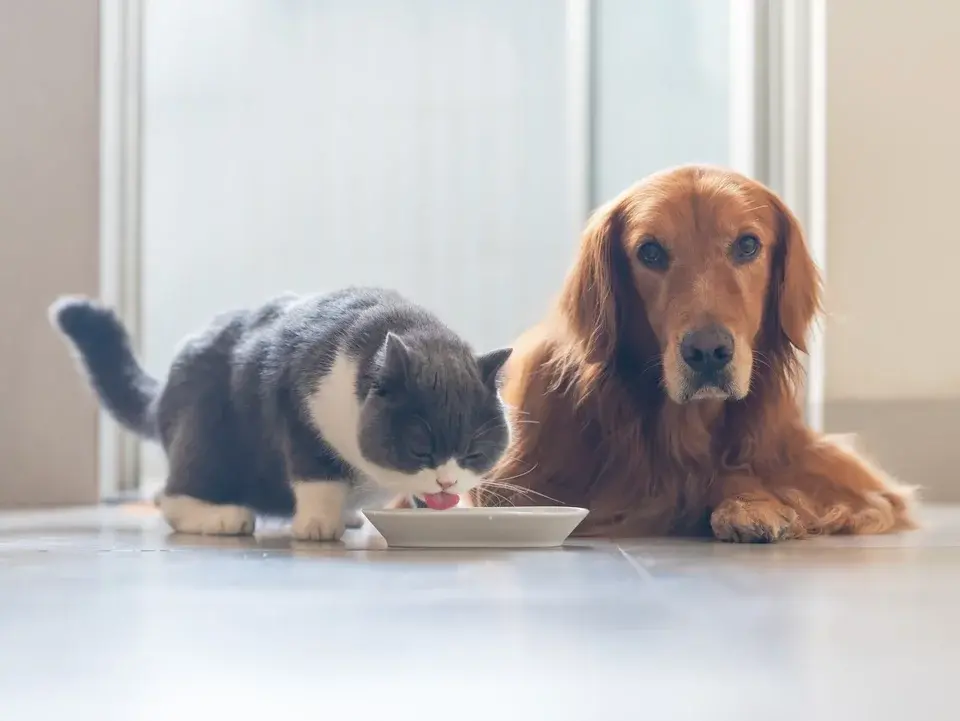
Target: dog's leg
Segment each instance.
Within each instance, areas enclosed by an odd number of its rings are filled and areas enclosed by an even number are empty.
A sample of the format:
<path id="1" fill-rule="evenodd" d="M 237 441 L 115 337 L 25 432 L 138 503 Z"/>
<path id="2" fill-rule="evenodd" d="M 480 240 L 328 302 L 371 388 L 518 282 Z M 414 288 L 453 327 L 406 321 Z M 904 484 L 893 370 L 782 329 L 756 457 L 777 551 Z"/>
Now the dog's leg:
<path id="1" fill-rule="evenodd" d="M 782 477 L 776 478 L 772 491 L 787 504 L 797 509 L 813 533 L 877 534 L 914 528 L 913 507 L 914 489 L 900 484 L 859 454 L 849 442 L 839 442 L 829 437 L 812 438 L 794 465 L 785 469 Z"/>
<path id="2" fill-rule="evenodd" d="M 763 479 L 740 476 L 719 479 L 712 503 L 711 526 L 717 538 L 729 541 L 766 542 L 826 534 L 876 534 L 915 528 L 912 512 L 913 489 L 903 486 L 887 476 L 857 453 L 849 443 L 838 443 L 830 438 L 810 438 L 797 456 L 775 473 Z"/>

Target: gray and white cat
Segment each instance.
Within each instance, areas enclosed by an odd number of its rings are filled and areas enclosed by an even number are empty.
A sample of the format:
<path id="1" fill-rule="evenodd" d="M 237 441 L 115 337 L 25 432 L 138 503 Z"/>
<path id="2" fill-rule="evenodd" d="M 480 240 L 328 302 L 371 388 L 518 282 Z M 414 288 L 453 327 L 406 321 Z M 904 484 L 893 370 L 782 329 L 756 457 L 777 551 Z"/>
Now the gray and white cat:
<path id="1" fill-rule="evenodd" d="M 75 345 L 101 402 L 123 426 L 144 437 L 160 441 L 167 455 L 170 475 L 158 502 L 166 520 L 178 532 L 233 535 L 253 533 L 256 514 L 293 516 L 293 536 L 306 540 L 336 540 L 342 535 L 346 521 L 360 504 L 382 503 L 393 495 L 414 495 L 438 510 L 455 505 L 503 455 L 509 440 L 509 423 L 497 390 L 497 374 L 511 353 L 507 348 L 476 356 L 467 343 L 426 310 L 387 290 L 353 288 L 322 296 L 282 296 L 257 309 L 223 314 L 200 334 L 184 341 L 163 383 L 147 375 L 133 355 L 127 333 L 113 312 L 84 299 L 62 298 L 51 310 L 54 321 Z"/>

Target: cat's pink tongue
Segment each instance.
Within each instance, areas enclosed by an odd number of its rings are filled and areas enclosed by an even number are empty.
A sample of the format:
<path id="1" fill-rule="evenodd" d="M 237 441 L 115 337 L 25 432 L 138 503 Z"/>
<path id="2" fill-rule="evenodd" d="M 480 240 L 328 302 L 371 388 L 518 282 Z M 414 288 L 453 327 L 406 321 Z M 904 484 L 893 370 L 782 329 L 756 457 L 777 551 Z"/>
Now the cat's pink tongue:
<path id="1" fill-rule="evenodd" d="M 443 492 L 436 493 L 424 494 L 423 499 L 426 504 L 430 509 L 437 510 L 446 510 L 457 505 L 459 499 L 459 495 Z"/>

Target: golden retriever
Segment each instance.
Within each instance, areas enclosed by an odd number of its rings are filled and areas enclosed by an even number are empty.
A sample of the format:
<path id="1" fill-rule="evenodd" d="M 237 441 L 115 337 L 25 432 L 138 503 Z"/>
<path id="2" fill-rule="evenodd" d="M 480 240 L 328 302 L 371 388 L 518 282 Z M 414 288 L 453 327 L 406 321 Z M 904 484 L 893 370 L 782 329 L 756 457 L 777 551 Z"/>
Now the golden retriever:
<path id="1" fill-rule="evenodd" d="M 479 505 L 554 503 L 587 507 L 591 512 L 578 532 L 614 536 L 711 533 L 723 541 L 768 542 L 834 533 L 879 533 L 911 527 L 911 491 L 888 478 L 846 445 L 815 433 L 805 425 L 797 397 L 805 338 L 819 307 L 820 281 L 796 217 L 772 191 L 739 174 L 711 167 L 689 166 L 658 173 L 634 185 L 590 218 L 576 259 L 551 316 L 520 340 L 505 370 L 503 397 L 514 410 L 514 438 L 506 459 L 472 501 Z"/>

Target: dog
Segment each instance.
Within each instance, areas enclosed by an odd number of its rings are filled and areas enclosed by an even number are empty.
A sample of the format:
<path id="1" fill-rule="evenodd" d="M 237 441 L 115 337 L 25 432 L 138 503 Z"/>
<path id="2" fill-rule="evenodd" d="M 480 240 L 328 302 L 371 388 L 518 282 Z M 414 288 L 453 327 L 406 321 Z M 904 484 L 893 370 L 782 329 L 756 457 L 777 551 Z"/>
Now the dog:
<path id="1" fill-rule="evenodd" d="M 817 434 L 805 424 L 798 399 L 807 333 L 820 308 L 820 278 L 795 215 L 774 192 L 737 173 L 706 166 L 687 166 L 650 175 L 595 212 L 588 223 L 575 261 L 549 318 L 522 337 L 504 371 L 502 396 L 512 409 L 513 438 L 507 455 L 472 500 L 475 505 L 525 505 L 544 502 L 589 508 L 590 514 L 578 530 L 579 535 L 638 536 L 713 534 L 719 540 L 734 542 L 773 542 L 826 534 L 873 534 L 913 528 L 913 490 L 888 477 L 844 441 Z"/>

